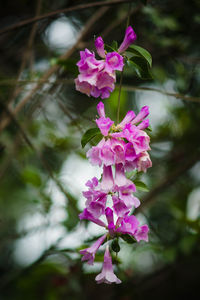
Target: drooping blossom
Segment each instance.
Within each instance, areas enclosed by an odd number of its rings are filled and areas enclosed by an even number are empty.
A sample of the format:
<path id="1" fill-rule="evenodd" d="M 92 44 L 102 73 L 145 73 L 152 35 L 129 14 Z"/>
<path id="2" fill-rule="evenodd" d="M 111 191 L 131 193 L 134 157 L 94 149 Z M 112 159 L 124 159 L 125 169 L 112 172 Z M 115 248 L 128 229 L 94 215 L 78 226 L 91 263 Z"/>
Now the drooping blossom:
<path id="1" fill-rule="evenodd" d="M 101 273 L 97 275 L 95 279 L 97 282 L 98 283 L 104 283 L 102 282 L 109 284 L 114 283 L 118 284 L 121 283 L 121 280 L 117 278 L 113 271 L 112 260 L 109 250 L 109 248 L 110 247 L 106 246 L 106 250 L 105 250 L 103 266 Z"/>
<path id="2" fill-rule="evenodd" d="M 97 240 L 91 247 L 84 249 L 83 249 L 78 252 L 83 255 L 82 260 L 83 261 L 88 261 L 86 262 L 90 265 L 93 265 L 95 257 L 95 255 L 97 251 L 101 245 L 104 241 L 106 237 L 106 234 L 104 235 Z"/>
<path id="3" fill-rule="evenodd" d="M 142 240 L 147 242 L 149 229 L 148 224 L 140 225 L 139 221 L 133 214 L 132 208 L 136 208 L 140 205 L 140 201 L 134 194 L 136 191 L 136 186 L 133 181 L 127 178 L 127 172 L 137 169 L 140 172 L 145 172 L 152 164 L 148 152 L 150 149 L 150 139 L 145 129 L 149 127 L 149 120 L 145 118 L 149 115 L 149 110 L 148 106 L 144 106 L 136 116 L 132 110 L 128 111 L 122 121 L 116 125 L 105 113 L 104 105 L 101 101 L 97 106 L 98 116 L 95 121 L 102 135 L 101 141 L 95 146 L 88 150 L 87 157 L 92 165 L 102 167 L 103 171 L 102 175 L 100 179 L 94 177 L 86 182 L 87 190 L 82 193 L 86 199 L 85 204 L 85 208 L 79 216 L 80 220 L 88 220 L 105 229 L 107 232 L 89 247 L 79 251 L 83 256 L 81 261 L 85 261 L 89 264 L 93 264 L 97 250 L 103 243 L 107 243 L 102 270 L 95 278 L 98 283 L 122 283 L 113 272 L 112 259 L 109 250 L 109 245 L 110 240 L 115 239 L 125 238 L 124 235 L 131 235 L 137 243 Z M 77 90 L 89 96 L 105 98 L 108 98 L 115 87 L 116 77 L 116 71 L 122 71 L 124 67 L 124 60 L 123 53 L 136 39 L 136 34 L 130 25 L 126 30 L 124 39 L 117 51 L 107 52 L 102 37 L 98 37 L 95 41 L 96 50 L 101 59 L 97 60 L 94 53 L 87 49 L 80 52 L 80 60 L 77 64 L 79 70 L 79 74 L 75 81 Z"/>

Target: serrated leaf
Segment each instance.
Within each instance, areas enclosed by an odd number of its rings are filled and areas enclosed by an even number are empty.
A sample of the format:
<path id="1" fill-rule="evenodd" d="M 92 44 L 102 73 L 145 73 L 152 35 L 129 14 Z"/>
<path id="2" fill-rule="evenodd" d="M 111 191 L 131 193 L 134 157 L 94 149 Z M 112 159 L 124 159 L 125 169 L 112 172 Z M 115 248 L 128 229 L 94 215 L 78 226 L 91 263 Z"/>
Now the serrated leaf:
<path id="1" fill-rule="evenodd" d="M 84 148 L 88 142 L 89 142 L 95 137 L 98 135 L 102 134 L 101 133 L 99 129 L 100 128 L 91 128 L 87 130 L 82 137 L 81 142 L 82 148 Z"/>
<path id="2" fill-rule="evenodd" d="M 130 46 L 127 50 L 127 52 L 130 52 L 145 59 L 148 63 L 151 68 L 152 64 L 152 57 L 150 53 L 145 49 L 141 47 L 136 45 L 134 45 Z"/>
<path id="3" fill-rule="evenodd" d="M 119 244 L 118 239 L 114 239 L 111 244 L 111 247 L 114 252 L 118 253 L 120 251 L 120 247 Z"/>
<path id="4" fill-rule="evenodd" d="M 132 244 L 137 242 L 134 237 L 128 234 L 124 234 L 120 236 L 123 240 L 129 244 Z"/>
<path id="5" fill-rule="evenodd" d="M 132 67 L 133 68 L 135 72 L 138 77 L 144 80 L 145 79 L 152 79 L 152 75 L 150 71 L 148 63 L 143 59 L 145 58 L 139 57 L 134 56 L 128 60 L 128 65 Z"/>
<path id="6" fill-rule="evenodd" d="M 145 183 L 141 181 L 136 180 L 135 182 L 134 180 L 134 183 L 137 189 L 145 192 L 148 192 L 149 190 Z"/>

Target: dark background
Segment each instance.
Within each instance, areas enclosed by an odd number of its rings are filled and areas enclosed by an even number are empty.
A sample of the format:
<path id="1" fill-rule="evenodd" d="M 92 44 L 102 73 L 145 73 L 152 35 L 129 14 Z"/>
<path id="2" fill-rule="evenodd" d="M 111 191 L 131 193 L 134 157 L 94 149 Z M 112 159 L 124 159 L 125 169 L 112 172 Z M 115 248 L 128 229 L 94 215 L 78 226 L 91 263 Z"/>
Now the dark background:
<path id="1" fill-rule="evenodd" d="M 199 43 L 200 3 L 196 0 L 187 1 L 181 0 L 139 1 L 123 4 L 115 4 L 109 7 L 93 7 L 59 14 L 8 31 L 0 36 L 0 195 L 0 299 L 27 299 L 32 300 L 85 299 L 178 299 L 184 296 L 195 300 L 199 292 L 200 260 L 200 230 L 200 145 L 199 141 L 200 115 L 199 92 L 200 70 Z M 134 109 L 137 113 L 144 104 L 150 106 L 151 139 L 151 158 L 154 165 L 141 178 L 148 186 L 149 192 L 140 191 L 139 196 L 142 203 L 136 212 L 138 218 L 150 227 L 150 242 L 128 245 L 122 242 L 119 257 L 115 259 L 117 276 L 124 282 L 120 285 L 97 285 L 94 279 L 101 267 L 103 257 L 101 251 L 97 258 L 95 267 L 89 268 L 80 262 L 79 247 L 90 244 L 90 240 L 100 233 L 86 223 L 79 224 L 78 213 L 84 208 L 84 201 L 81 195 L 85 182 L 99 170 L 90 167 L 85 157 L 86 150 L 81 148 L 80 142 L 82 134 L 90 127 L 94 127 L 94 122 L 98 100 L 90 98 L 75 91 L 73 80 L 77 75 L 76 63 L 79 59 L 79 51 L 86 47 L 94 51 L 94 36 L 102 35 L 107 45 L 114 40 L 121 42 L 125 31 L 128 14 L 132 25 L 138 36 L 136 44 L 146 48 L 153 56 L 152 80 L 142 80 L 137 77 L 133 70 L 127 67 L 124 72 L 120 114 L 122 119 L 127 110 Z M 0 13 L 0 31 L 10 26 L 39 15 L 80 4 L 93 3 L 93 1 L 41 0 L 33 1 L 21 0 L 3 2 Z M 104 101 L 108 115 L 116 121 L 118 86 L 110 98 Z M 82 30 L 82 37 L 78 39 Z"/>

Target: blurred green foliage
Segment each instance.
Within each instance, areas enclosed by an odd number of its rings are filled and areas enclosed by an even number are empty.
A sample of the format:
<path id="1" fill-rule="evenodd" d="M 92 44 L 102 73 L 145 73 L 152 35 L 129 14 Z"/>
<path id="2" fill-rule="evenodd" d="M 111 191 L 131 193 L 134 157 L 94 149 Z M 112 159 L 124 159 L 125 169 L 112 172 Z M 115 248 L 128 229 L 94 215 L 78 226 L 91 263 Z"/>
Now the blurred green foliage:
<path id="1" fill-rule="evenodd" d="M 8 126 L 1 132 L 0 147 L 0 277 L 1 299 L 42 299 L 46 300 L 75 299 L 144 299 L 145 297 L 157 299 L 178 299 L 184 296 L 193 299 L 198 291 L 198 280 L 200 273 L 200 146 L 199 139 L 200 117 L 200 95 L 199 46 L 200 4 L 198 0 L 186 1 L 182 0 L 142 1 L 132 1 L 131 9 L 128 4 L 115 5 L 107 9 L 102 16 L 88 30 L 83 40 L 67 59 L 60 58 L 60 50 L 64 53 L 68 49 L 52 47 L 46 42 L 48 27 L 62 17 L 66 17 L 77 33 L 100 8 L 92 8 L 58 15 L 38 22 L 34 38 L 29 48 L 30 37 L 34 24 L 24 26 L 0 36 L 1 54 L 0 58 L 1 120 L 8 116 L 4 106 L 15 108 L 49 67 L 60 66 L 47 81 L 42 83 L 20 112 L 14 116 Z M 151 137 L 151 157 L 154 165 L 145 175 L 133 174 L 137 180 L 138 194 L 142 204 L 135 212 L 142 221 L 147 222 L 150 228 L 150 243 L 132 243 L 128 245 L 121 239 L 113 243 L 113 248 L 116 253 L 121 248 L 117 258 L 113 255 L 118 276 L 124 283 L 119 286 L 96 285 L 93 270 L 81 263 L 78 249 L 84 247 L 82 239 L 87 232 L 92 233 L 87 222 L 79 223 L 78 214 L 82 208 L 79 177 L 81 170 L 76 162 L 83 162 L 85 175 L 88 179 L 85 154 L 92 135 L 85 135 L 81 145 L 81 138 L 88 128 L 95 127 L 96 106 L 98 100 L 90 98 L 75 91 L 73 80 L 77 75 L 76 63 L 79 58 L 79 51 L 86 47 L 94 51 L 94 37 L 102 34 L 107 45 L 115 48 L 114 40 L 120 43 L 123 38 L 128 12 L 134 10 L 129 19 L 138 36 L 137 45 L 131 48 L 135 55 L 134 59 L 128 60 L 136 65 L 136 69 L 125 67 L 121 99 L 120 120 L 130 108 L 137 112 L 143 103 L 142 96 L 150 107 L 153 132 L 149 133 Z M 34 16 L 37 4 L 41 1 L 16 0 L 11 3 L 6 2 L 0 13 L 2 28 Z M 42 0 L 40 7 L 40 14 L 78 4 L 87 3 L 85 1 L 60 0 L 56 1 Z M 106 111 L 110 118 L 116 120 L 118 92 L 117 88 L 105 102 Z M 141 87 L 157 88 L 176 95 L 171 97 L 146 90 L 136 90 Z M 148 50 L 152 57 L 152 76 L 149 76 L 150 56 L 137 46 Z M 97 266 L 95 273 L 103 259 L 101 251 L 96 258 Z M 95 234 L 83 242 L 89 244 L 97 238 Z M 26 55 L 26 62 L 22 69 L 17 86 L 16 81 Z M 32 256 L 33 249 L 39 249 L 36 256 Z M 28 250 L 22 247 L 24 240 L 28 246 Z M 98 137 L 94 137 L 91 144 L 98 142 Z M 145 66 L 145 71 L 140 69 L 141 61 Z M 41 233 L 40 241 L 33 238 Z M 60 229 L 54 237 L 56 227 Z M 77 241 L 75 246 L 69 239 Z M 39 215 L 39 222 L 34 220 Z M 183 96 L 190 97 L 185 101 Z M 20 257 L 18 248 L 22 252 Z"/>

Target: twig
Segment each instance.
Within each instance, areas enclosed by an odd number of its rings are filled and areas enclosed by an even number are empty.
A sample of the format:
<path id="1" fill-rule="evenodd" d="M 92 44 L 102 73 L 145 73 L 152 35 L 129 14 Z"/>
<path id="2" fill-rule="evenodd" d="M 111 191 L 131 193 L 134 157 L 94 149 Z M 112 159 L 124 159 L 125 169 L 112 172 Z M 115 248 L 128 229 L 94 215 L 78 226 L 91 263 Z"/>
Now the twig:
<path id="1" fill-rule="evenodd" d="M 118 99 L 117 114 L 117 125 L 119 122 L 120 108 L 120 103 L 121 89 L 122 85 L 123 73 L 123 69 L 120 76 L 120 79 L 119 90 Z"/>
<path id="2" fill-rule="evenodd" d="M 91 3 L 83 4 L 78 5 L 67 8 L 61 9 L 39 16 L 24 20 L 18 23 L 7 27 L 1 30 L 0 31 L 0 35 L 8 32 L 18 28 L 32 23 L 37 22 L 50 17 L 54 17 L 62 13 L 66 13 L 70 12 L 75 11 L 86 9 L 96 7 L 108 6 L 120 4 L 132 2 L 134 0 L 114 0 L 112 1 L 107 1 L 95 2 Z"/>
<path id="3" fill-rule="evenodd" d="M 199 103 L 200 101 L 200 97 L 196 97 L 188 96 L 182 94 L 169 92 L 161 90 L 162 89 L 154 88 L 147 87 L 133 86 L 124 85 L 121 87 L 127 91 L 144 91 L 149 92 L 147 91 L 154 92 L 161 93 L 161 94 L 179 99 L 182 99 L 186 101 L 195 102 Z M 39 80 L 41 83 L 56 84 L 74 84 L 74 80 L 72 79 L 58 79 L 52 82 L 51 80 L 41 80 L 43 79 L 37 80 L 19 80 L 12 78 L 14 79 L 10 79 L 0 80 L 0 86 L 13 85 L 17 84 L 21 85 L 25 85 L 31 83 L 35 83 L 37 84 Z M 116 85 L 116 87 L 119 87 L 119 85 Z"/>
<path id="4" fill-rule="evenodd" d="M 33 25 L 32 30 L 31 30 L 27 45 L 22 57 L 22 60 L 19 69 L 16 81 L 15 86 L 11 93 L 11 95 L 7 102 L 7 106 L 12 109 L 11 105 L 15 98 L 20 93 L 21 89 L 22 88 L 18 88 L 17 84 L 23 71 L 26 66 L 31 50 L 31 49 L 34 39 L 36 32 L 37 27 L 37 23 L 36 23 L 34 24 Z M 37 2 L 36 9 L 36 16 L 38 16 L 40 12 L 42 0 L 38 0 Z"/>
<path id="5" fill-rule="evenodd" d="M 101 36 L 103 37 L 106 37 L 112 30 L 118 26 L 123 22 L 125 21 L 127 17 L 127 13 L 125 14 L 120 18 L 115 19 L 112 23 L 105 28 L 103 32 L 102 30 Z M 140 4 L 135 8 L 134 8 L 130 11 L 130 15 L 137 13 L 142 7 L 142 4 Z"/>
<path id="6" fill-rule="evenodd" d="M 143 87 L 138 87 L 132 86 L 125 85 L 121 86 L 127 91 L 135 91 L 139 90 L 144 91 L 148 91 L 157 92 L 167 96 L 174 97 L 178 99 L 182 99 L 188 101 L 195 102 L 199 103 L 200 102 L 200 98 L 196 97 L 187 96 L 177 93 L 173 93 L 164 91 L 160 89 L 155 88 Z"/>
<path id="7" fill-rule="evenodd" d="M 104 13 L 109 9 L 105 7 L 103 7 L 100 9 L 95 13 L 93 15 L 88 21 L 85 26 L 78 39 L 75 45 L 65 53 L 59 57 L 61 60 L 69 58 L 73 53 L 76 49 L 78 45 L 87 34 L 89 30 L 90 30 L 97 20 L 101 18 Z M 19 112 L 32 97 L 45 81 L 47 81 L 51 75 L 55 73 L 59 70 L 60 66 L 56 65 L 54 65 L 46 71 L 38 82 L 36 86 L 28 93 L 28 95 L 23 98 L 15 108 L 12 112 L 14 116 Z M 4 118 L 0 124 L 0 132 L 9 124 L 10 120 L 10 118 Z"/>

